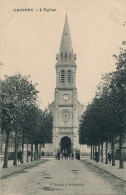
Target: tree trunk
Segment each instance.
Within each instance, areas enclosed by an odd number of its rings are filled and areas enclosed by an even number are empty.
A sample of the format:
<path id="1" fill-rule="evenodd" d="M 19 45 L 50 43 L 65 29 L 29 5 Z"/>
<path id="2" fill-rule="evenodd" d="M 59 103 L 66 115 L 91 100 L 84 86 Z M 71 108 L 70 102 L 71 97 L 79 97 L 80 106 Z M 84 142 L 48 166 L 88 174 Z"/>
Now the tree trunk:
<path id="1" fill-rule="evenodd" d="M 95 145 L 95 152 L 97 152 L 97 145 Z"/>
<path id="2" fill-rule="evenodd" d="M 96 155 L 97 149 L 97 145 L 95 145 L 94 148 L 94 161 L 96 161 Z"/>
<path id="3" fill-rule="evenodd" d="M 98 144 L 98 161 L 100 161 L 100 144 Z"/>
<path id="4" fill-rule="evenodd" d="M 39 159 L 38 148 L 38 142 L 36 147 L 37 151 L 37 161 Z"/>
<path id="5" fill-rule="evenodd" d="M 112 141 L 112 149 L 111 147 L 112 151 L 112 166 L 115 166 L 115 147 L 114 138 Z"/>
<path id="6" fill-rule="evenodd" d="M 101 148 L 101 162 L 103 162 L 103 143 L 102 141 Z"/>
<path id="7" fill-rule="evenodd" d="M 39 144 L 39 159 L 41 159 L 41 144 Z"/>
<path id="8" fill-rule="evenodd" d="M 119 139 L 119 143 L 120 157 L 119 167 L 120 169 L 124 168 L 123 158 L 122 153 L 122 133 L 120 133 Z"/>
<path id="9" fill-rule="evenodd" d="M 15 147 L 14 145 L 15 149 L 14 156 L 14 160 L 13 165 L 17 165 L 17 148 L 18 150 L 17 143 L 17 131 L 15 131 Z"/>
<path id="10" fill-rule="evenodd" d="M 27 144 L 27 163 L 28 161 L 29 154 L 28 151 L 28 142 Z"/>
<path id="11" fill-rule="evenodd" d="M 31 161 L 33 161 L 33 144 L 31 144 Z"/>
<path id="12" fill-rule="evenodd" d="M 108 164 L 108 141 L 106 141 L 106 147 L 105 151 L 107 151 L 105 153 L 106 157 L 105 164 Z"/>
<path id="13" fill-rule="evenodd" d="M 8 168 L 8 156 L 9 142 L 9 133 L 7 133 L 6 136 L 6 141 L 5 150 L 4 159 L 3 168 Z"/>
<path id="14" fill-rule="evenodd" d="M 93 147 L 93 161 L 95 159 L 94 150 L 94 144 Z"/>
<path id="15" fill-rule="evenodd" d="M 90 158 L 91 160 L 93 156 L 92 153 L 92 144 L 91 147 L 91 153 Z"/>
<path id="16" fill-rule="evenodd" d="M 22 136 L 22 151 L 21 162 L 23 165 L 24 161 L 24 131 L 23 129 Z"/>
<path id="17" fill-rule="evenodd" d="M 38 149 L 38 145 L 39 144 L 35 143 L 35 151 L 34 156 L 34 160 L 35 160 L 39 159 L 37 157 Z"/>

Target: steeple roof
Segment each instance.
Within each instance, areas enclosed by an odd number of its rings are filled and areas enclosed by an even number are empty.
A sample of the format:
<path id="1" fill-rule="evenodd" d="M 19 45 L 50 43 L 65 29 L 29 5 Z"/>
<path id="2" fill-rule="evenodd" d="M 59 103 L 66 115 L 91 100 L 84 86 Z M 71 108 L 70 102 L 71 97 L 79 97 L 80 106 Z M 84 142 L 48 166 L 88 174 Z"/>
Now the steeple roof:
<path id="1" fill-rule="evenodd" d="M 64 27 L 61 41 L 60 48 L 60 52 L 67 51 L 72 52 L 72 45 L 70 32 L 69 27 L 67 15 L 66 15 Z"/>
<path id="2" fill-rule="evenodd" d="M 56 65 L 58 66 L 58 65 L 62 66 L 63 65 L 71 66 L 72 65 L 76 65 L 75 61 L 76 59 L 76 54 L 73 53 L 71 38 L 69 27 L 68 22 L 67 15 L 66 15 L 64 27 L 61 41 L 59 54 L 56 55 L 57 63 Z"/>

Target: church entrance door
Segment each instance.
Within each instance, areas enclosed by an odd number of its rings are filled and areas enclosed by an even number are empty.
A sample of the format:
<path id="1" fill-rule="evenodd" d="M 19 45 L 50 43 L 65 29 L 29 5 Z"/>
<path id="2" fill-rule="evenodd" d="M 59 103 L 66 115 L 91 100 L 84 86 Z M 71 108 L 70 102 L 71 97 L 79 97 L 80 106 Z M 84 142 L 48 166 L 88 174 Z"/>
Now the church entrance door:
<path id="1" fill-rule="evenodd" d="M 61 152 L 65 157 L 66 157 L 70 156 L 71 152 L 71 139 L 68 137 L 66 136 L 62 138 L 60 144 L 61 148 L 60 146 Z"/>

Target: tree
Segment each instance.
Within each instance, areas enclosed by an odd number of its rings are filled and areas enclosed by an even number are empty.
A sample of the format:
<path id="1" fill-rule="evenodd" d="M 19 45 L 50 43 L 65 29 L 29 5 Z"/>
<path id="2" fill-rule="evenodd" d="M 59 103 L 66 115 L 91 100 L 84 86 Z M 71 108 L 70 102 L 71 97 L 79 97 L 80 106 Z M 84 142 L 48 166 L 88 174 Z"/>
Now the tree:
<path id="1" fill-rule="evenodd" d="M 38 156 L 38 143 L 39 145 L 39 154 L 41 150 L 41 144 L 50 143 L 52 142 L 52 135 L 53 123 L 53 119 L 51 114 L 46 108 L 43 112 L 37 105 L 26 105 L 25 108 L 26 109 L 22 108 L 22 113 L 23 113 L 21 118 L 22 120 L 22 127 L 24 135 L 24 143 L 31 144 L 31 160 L 33 160 L 33 144 L 35 144 L 35 160 L 41 157 L 40 153 Z"/>
<path id="2" fill-rule="evenodd" d="M 93 145 L 97 145 L 100 143 L 106 142 L 106 164 L 107 162 L 107 147 L 108 143 L 107 142 L 109 141 L 112 147 L 112 163 L 113 167 L 115 165 L 114 156 L 114 148 L 115 142 L 119 136 L 120 158 L 120 168 L 123 168 L 122 148 L 122 144 L 125 139 L 126 133 L 126 78 L 126 50 L 125 50 L 121 48 L 120 50 L 120 54 L 117 56 L 114 55 L 116 59 L 116 70 L 110 73 L 106 74 L 102 76 L 102 80 L 98 86 L 98 91 L 97 89 L 96 95 L 91 104 L 87 106 L 87 108 L 82 117 L 82 119 L 80 123 L 79 133 L 80 143 L 85 144 Z"/>
<path id="3" fill-rule="evenodd" d="M 36 122 L 35 134 L 34 139 L 35 147 L 37 158 L 38 160 L 38 144 L 40 144 L 40 147 L 41 145 L 41 144 L 52 143 L 52 136 L 53 122 L 53 118 L 50 112 L 46 109 L 43 111 L 40 109 L 37 110 L 36 118 L 37 124 Z M 41 151 L 41 146 L 40 148 L 40 149 L 39 153 Z"/>
<path id="4" fill-rule="evenodd" d="M 117 130 L 119 138 L 119 142 L 120 158 L 120 163 L 119 168 L 123 168 L 123 164 L 122 149 L 122 144 L 125 139 L 126 133 L 126 98 L 126 49 L 120 48 L 120 52 L 118 56 L 114 55 L 114 56 L 116 59 L 116 71 L 112 81 L 111 88 L 113 92 L 115 107 L 116 116 L 117 118 L 118 128 Z"/>
<path id="5" fill-rule="evenodd" d="M 35 87 L 37 86 L 35 85 L 33 85 L 31 81 L 30 83 L 28 80 L 29 77 L 24 76 L 24 77 L 19 74 L 17 74 L 13 76 L 5 76 L 5 80 L 2 81 L 1 90 L 2 114 L 2 132 L 5 132 L 7 136 L 6 137 L 6 145 L 4 161 L 3 168 L 7 168 L 8 150 L 9 137 L 10 133 L 14 134 L 15 138 L 15 152 L 14 165 L 18 164 L 17 163 L 17 139 L 18 135 L 22 133 L 21 115 L 22 115 L 22 107 L 25 107 L 25 105 L 34 104 L 37 98 L 37 94 L 38 92 Z"/>

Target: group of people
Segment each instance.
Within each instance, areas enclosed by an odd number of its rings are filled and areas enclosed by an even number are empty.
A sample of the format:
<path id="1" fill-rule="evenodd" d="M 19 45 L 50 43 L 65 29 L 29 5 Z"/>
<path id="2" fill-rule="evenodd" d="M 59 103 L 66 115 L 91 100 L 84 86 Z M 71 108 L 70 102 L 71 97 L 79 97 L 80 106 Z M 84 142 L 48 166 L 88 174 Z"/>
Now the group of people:
<path id="1" fill-rule="evenodd" d="M 22 162 L 22 151 L 20 149 L 17 154 L 17 158 L 18 162 Z M 29 150 L 27 154 L 29 157 L 31 154 L 31 152 Z"/>
<path id="2" fill-rule="evenodd" d="M 94 161 L 96 161 L 98 163 L 100 156 L 99 158 L 99 153 L 97 152 L 95 152 L 95 156 Z M 112 157 L 112 155 L 110 151 L 109 151 L 108 155 L 108 159 L 109 163 L 111 163 Z"/>
<path id="3" fill-rule="evenodd" d="M 71 152 L 66 150 L 61 152 L 61 154 L 59 150 L 58 150 L 55 156 L 56 158 L 56 159 L 60 160 L 61 157 L 63 159 L 61 160 L 66 159 L 72 159 L 73 161 L 74 157 L 74 155 L 76 159 L 79 160 L 80 160 L 80 151 L 79 150 L 75 152 L 75 156 L 73 151 Z"/>

